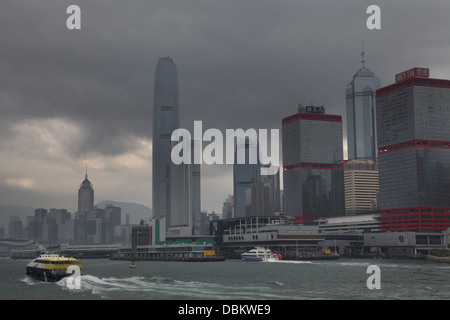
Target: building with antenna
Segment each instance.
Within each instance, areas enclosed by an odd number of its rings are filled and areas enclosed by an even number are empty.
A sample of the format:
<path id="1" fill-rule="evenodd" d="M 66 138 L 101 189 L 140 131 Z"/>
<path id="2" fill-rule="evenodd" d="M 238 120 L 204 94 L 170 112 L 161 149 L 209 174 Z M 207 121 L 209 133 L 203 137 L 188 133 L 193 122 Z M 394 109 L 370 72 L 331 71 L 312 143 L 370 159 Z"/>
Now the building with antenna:
<path id="1" fill-rule="evenodd" d="M 87 164 L 86 169 L 85 178 L 81 184 L 79 189 L 78 192 L 78 212 L 82 212 L 86 213 L 90 211 L 94 206 L 94 191 L 92 183 L 88 180 L 87 168 Z"/>
<path id="2" fill-rule="evenodd" d="M 348 85 L 346 91 L 347 138 L 348 152 L 348 160 L 361 159 L 367 159 L 376 160 L 377 156 L 376 123 L 376 105 L 375 101 L 376 95 L 376 90 L 380 88 L 380 81 L 370 69 L 366 68 L 364 54 L 365 56 L 364 48 L 361 53 L 361 67 L 355 74 L 352 81 Z"/>

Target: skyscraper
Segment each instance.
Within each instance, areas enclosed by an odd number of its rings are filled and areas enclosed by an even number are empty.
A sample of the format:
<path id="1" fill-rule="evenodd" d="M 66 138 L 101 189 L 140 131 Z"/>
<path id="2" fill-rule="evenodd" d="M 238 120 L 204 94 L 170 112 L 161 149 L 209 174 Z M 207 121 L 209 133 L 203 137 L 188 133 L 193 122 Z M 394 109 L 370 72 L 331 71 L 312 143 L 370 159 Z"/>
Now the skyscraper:
<path id="1" fill-rule="evenodd" d="M 174 236 L 183 235 L 181 236 L 201 235 L 201 208 L 200 171 L 200 164 L 193 163 L 194 152 L 191 149 L 192 164 L 171 164 L 170 193 L 170 209 L 166 217 L 166 224 L 169 231 L 168 235 Z M 194 140 L 191 147 L 193 149 Z"/>
<path id="2" fill-rule="evenodd" d="M 246 190 L 252 183 L 261 181 L 261 166 L 258 160 L 258 143 L 256 139 L 254 141 L 249 139 L 244 142 L 240 142 L 236 143 L 234 164 L 233 167 L 233 181 L 234 203 L 234 218 L 246 217 Z M 245 158 L 245 163 L 238 163 L 239 154 L 242 154 Z M 251 156 L 255 157 L 256 161 L 250 161 Z"/>
<path id="3" fill-rule="evenodd" d="M 299 112 L 282 120 L 283 177 L 284 187 L 284 211 L 286 215 L 293 216 L 309 216 L 309 215 L 326 217 L 344 215 L 343 153 L 342 136 L 342 116 L 325 114 L 324 107 L 308 106 L 304 108 L 300 105 Z"/>
<path id="4" fill-rule="evenodd" d="M 94 206 L 94 190 L 92 184 L 88 179 L 87 171 L 87 167 L 84 181 L 82 182 L 78 191 L 78 212 L 81 213 L 88 213 Z"/>
<path id="5" fill-rule="evenodd" d="M 396 82 L 377 91 L 377 109 L 379 180 L 380 185 L 379 198 L 383 231 L 417 231 L 421 232 L 446 230 L 450 225 L 450 80 L 434 79 L 429 78 L 429 70 L 424 68 L 414 68 L 395 75 Z"/>
<path id="6" fill-rule="evenodd" d="M 380 81 L 371 70 L 365 67 L 364 54 L 363 50 L 362 55 L 361 67 L 353 77 L 353 79 L 347 87 L 346 92 L 347 137 L 348 155 L 348 160 L 359 159 L 369 159 L 376 160 L 377 155 L 376 132 L 376 105 L 375 100 L 376 90 L 380 88 Z"/>
<path id="7" fill-rule="evenodd" d="M 179 99 L 179 93 L 177 67 L 171 57 L 161 57 L 155 69 L 154 90 L 153 119 L 153 139 L 152 158 L 153 166 L 152 170 L 153 178 L 152 190 L 153 214 L 156 217 L 166 216 L 170 210 L 170 182 L 171 174 L 170 170 L 171 166 L 171 135 L 174 130 L 180 128 Z"/>
<path id="8" fill-rule="evenodd" d="M 192 235 L 201 233 L 201 218 L 200 213 L 201 209 L 200 168 L 199 164 L 174 164 L 171 158 L 171 153 L 173 145 L 171 138 L 173 131 L 180 127 L 179 92 L 177 69 L 172 57 L 161 57 L 157 65 L 155 73 L 153 119 L 153 213 L 154 217 L 166 216 L 165 231 L 171 230 L 171 235 Z M 195 153 L 191 152 L 192 158 Z"/>

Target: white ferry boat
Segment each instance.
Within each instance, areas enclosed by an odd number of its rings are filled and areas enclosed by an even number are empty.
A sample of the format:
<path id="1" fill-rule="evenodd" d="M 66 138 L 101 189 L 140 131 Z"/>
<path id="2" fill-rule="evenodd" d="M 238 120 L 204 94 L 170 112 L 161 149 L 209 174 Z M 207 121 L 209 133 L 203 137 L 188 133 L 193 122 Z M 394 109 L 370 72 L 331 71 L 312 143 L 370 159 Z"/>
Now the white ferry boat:
<path id="1" fill-rule="evenodd" d="M 243 261 L 260 261 L 277 260 L 280 258 L 280 254 L 274 253 L 270 250 L 266 248 L 262 247 L 255 247 L 254 249 L 250 250 L 247 252 L 241 254 L 241 257 Z"/>
<path id="2" fill-rule="evenodd" d="M 42 281 L 51 282 L 56 282 L 60 280 L 65 277 L 72 275 L 72 271 L 68 270 L 69 267 L 75 266 L 79 268 L 81 273 L 82 264 L 77 259 L 70 257 L 66 257 L 55 254 L 41 254 L 36 258 L 31 261 L 26 267 L 26 275 L 38 280 Z"/>

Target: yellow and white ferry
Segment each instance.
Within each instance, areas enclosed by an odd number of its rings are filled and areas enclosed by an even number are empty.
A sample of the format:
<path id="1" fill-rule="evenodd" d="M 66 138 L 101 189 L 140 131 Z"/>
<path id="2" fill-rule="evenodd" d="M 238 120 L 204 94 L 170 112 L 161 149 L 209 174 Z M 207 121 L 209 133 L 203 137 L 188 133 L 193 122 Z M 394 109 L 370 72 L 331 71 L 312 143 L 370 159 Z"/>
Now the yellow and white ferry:
<path id="1" fill-rule="evenodd" d="M 51 282 L 55 282 L 60 280 L 65 277 L 71 276 L 74 272 L 79 271 L 79 274 L 81 274 L 82 265 L 80 261 L 74 258 L 70 257 L 59 256 L 58 254 L 41 254 L 36 258 L 29 263 L 26 267 L 26 274 L 31 277 L 38 280 L 42 281 Z"/>

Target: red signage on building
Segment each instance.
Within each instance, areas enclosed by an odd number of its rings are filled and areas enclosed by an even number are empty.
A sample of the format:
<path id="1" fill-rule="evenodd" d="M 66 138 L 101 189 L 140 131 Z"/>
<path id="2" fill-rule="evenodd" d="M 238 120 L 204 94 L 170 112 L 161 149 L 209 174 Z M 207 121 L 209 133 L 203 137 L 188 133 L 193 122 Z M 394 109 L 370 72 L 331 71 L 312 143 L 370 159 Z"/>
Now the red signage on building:
<path id="1" fill-rule="evenodd" d="M 427 68 L 417 68 L 417 67 L 400 73 L 395 75 L 395 79 L 396 83 L 410 78 L 417 77 L 424 77 L 428 78 L 429 76 L 429 69 Z"/>

